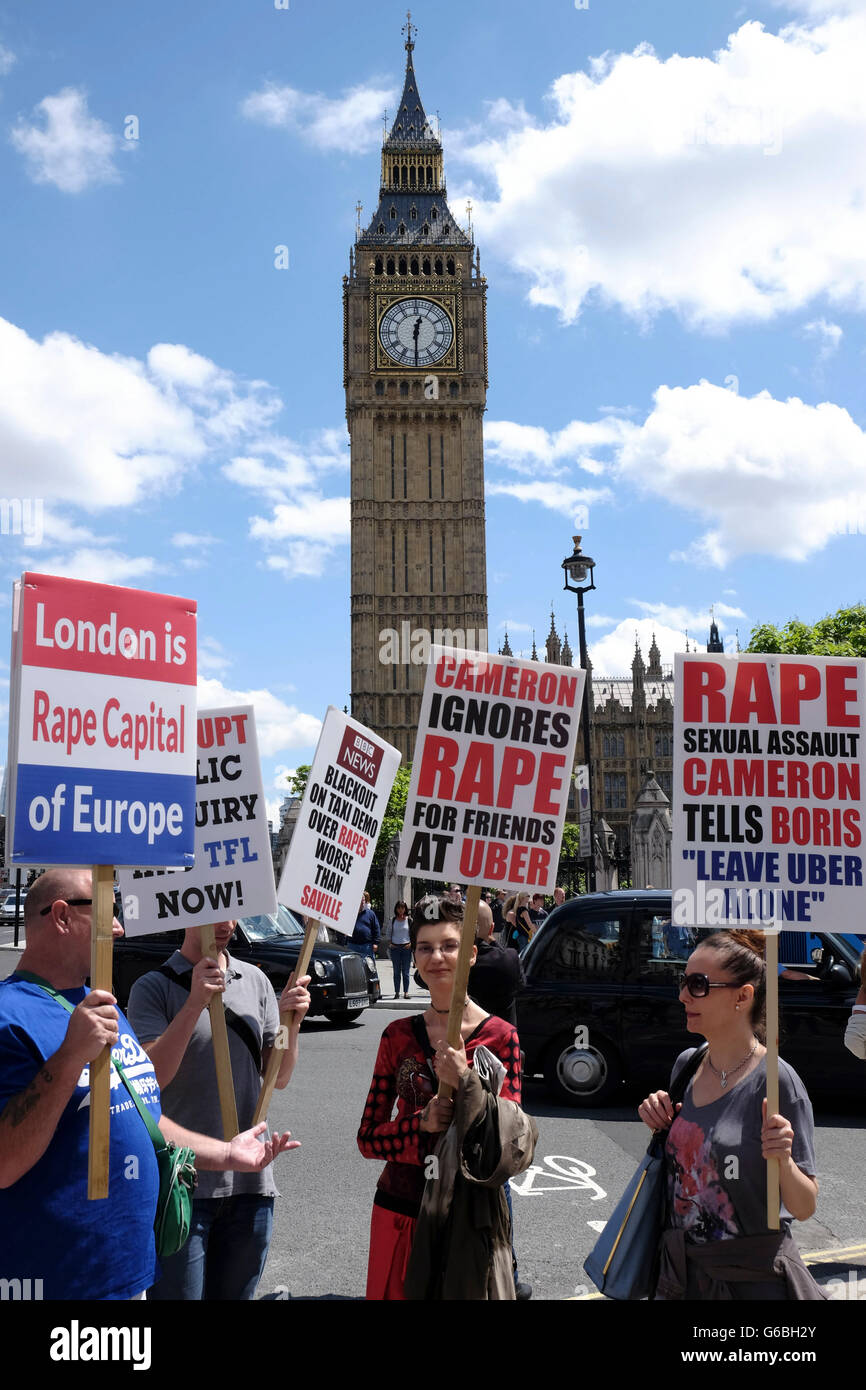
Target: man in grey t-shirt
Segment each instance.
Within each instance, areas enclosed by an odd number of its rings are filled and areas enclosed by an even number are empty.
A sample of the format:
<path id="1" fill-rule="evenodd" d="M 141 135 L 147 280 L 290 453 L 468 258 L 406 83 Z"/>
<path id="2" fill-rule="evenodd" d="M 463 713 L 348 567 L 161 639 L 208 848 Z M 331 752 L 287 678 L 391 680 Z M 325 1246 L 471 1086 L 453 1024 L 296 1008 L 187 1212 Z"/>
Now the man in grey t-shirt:
<path id="1" fill-rule="evenodd" d="M 234 1017 L 227 1017 L 229 1048 L 240 1129 L 251 1125 L 264 1069 L 278 1033 L 280 1012 L 294 1012 L 276 1083 L 278 1089 L 287 1085 L 297 1060 L 299 1026 L 309 1007 L 308 975 L 283 992 L 279 1003 L 265 974 L 253 965 L 232 960 L 226 948 L 237 924 L 232 920 L 213 925 L 218 961 L 202 955 L 200 926 L 185 930 L 183 946 L 160 969 L 142 976 L 131 988 L 127 1014 L 154 1066 L 160 1086 L 163 1112 L 186 1127 L 219 1134 L 222 1128 L 208 1004 L 219 994 Z M 252 1300 L 264 1266 L 271 1235 L 276 1187 L 269 1169 L 259 1173 L 201 1172 L 194 1196 L 190 1239 L 179 1253 L 161 1261 L 162 1277 L 147 1296 L 156 1300 Z"/>

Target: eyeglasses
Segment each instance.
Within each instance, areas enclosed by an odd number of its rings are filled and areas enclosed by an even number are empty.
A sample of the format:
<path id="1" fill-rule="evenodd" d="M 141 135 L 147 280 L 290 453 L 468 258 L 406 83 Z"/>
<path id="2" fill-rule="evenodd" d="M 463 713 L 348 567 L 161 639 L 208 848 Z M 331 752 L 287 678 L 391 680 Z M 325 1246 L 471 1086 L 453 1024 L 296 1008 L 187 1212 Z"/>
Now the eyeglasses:
<path id="1" fill-rule="evenodd" d="M 679 977 L 679 990 L 686 988 L 693 998 L 700 998 L 707 997 L 712 988 L 739 988 L 740 986 L 733 982 L 711 982 L 706 974 L 700 973 L 687 974 L 683 973 Z"/>
<path id="2" fill-rule="evenodd" d="M 92 905 L 92 898 L 71 898 L 69 899 L 59 899 L 54 901 L 65 901 L 67 906 L 72 907 L 79 906 Z M 53 907 L 54 903 L 53 901 L 40 911 L 40 915 L 48 915 Z"/>
<path id="3" fill-rule="evenodd" d="M 440 946 L 434 946 L 424 943 L 417 945 L 415 951 L 416 958 L 427 959 L 431 958 L 436 952 L 440 952 L 444 957 L 448 957 L 456 955 L 460 948 L 460 942 L 449 941 Z"/>

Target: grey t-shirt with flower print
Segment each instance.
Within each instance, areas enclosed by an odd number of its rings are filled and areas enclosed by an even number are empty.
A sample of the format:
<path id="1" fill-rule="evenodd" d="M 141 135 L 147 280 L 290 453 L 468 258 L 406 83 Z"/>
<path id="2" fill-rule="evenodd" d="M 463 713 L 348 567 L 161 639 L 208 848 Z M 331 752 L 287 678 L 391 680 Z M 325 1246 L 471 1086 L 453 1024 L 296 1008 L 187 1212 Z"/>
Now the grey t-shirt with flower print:
<path id="1" fill-rule="evenodd" d="M 766 1093 L 766 1064 L 764 1058 L 754 1070 L 715 1101 L 699 1106 L 693 1104 L 691 1080 L 680 1110 L 669 1131 L 665 1147 L 667 1163 L 669 1223 L 685 1229 L 690 1240 L 700 1242 L 767 1233 L 767 1164 L 761 1153 L 762 1103 Z M 799 1168 L 809 1176 L 816 1176 L 813 1112 L 809 1097 L 799 1076 L 783 1059 L 779 1060 L 780 1111 L 794 1130 L 792 1157 Z M 677 1057 L 670 1084 L 695 1050 L 690 1048 Z M 792 1215 L 782 1203 L 780 1215 L 784 1226 L 790 1226 Z"/>

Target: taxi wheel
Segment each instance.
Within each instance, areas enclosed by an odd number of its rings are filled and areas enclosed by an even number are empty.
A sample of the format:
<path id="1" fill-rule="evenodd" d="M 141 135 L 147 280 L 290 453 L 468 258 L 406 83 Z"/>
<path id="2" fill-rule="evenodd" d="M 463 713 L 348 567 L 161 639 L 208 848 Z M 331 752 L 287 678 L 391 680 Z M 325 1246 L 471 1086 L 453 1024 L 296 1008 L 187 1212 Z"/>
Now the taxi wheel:
<path id="1" fill-rule="evenodd" d="M 573 1034 L 563 1034 L 553 1042 L 545 1055 L 544 1076 L 548 1088 L 560 1103 L 589 1107 L 602 1105 L 613 1097 L 619 1089 L 622 1081 L 621 1061 L 615 1047 L 604 1038 L 590 1036 L 585 1045 L 577 1046 Z"/>

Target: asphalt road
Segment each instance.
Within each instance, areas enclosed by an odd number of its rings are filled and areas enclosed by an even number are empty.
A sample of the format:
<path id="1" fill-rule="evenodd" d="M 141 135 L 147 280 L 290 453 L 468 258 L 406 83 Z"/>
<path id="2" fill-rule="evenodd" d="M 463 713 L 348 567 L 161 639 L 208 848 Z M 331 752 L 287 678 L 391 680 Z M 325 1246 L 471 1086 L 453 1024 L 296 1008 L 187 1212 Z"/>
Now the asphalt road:
<path id="1" fill-rule="evenodd" d="M 284 1198 L 277 1205 L 275 1233 L 259 1296 L 275 1298 L 356 1299 L 364 1294 L 370 1210 L 380 1165 L 360 1156 L 355 1139 L 382 1029 L 398 1014 L 378 1007 L 344 1030 L 312 1019 L 302 1029 L 301 1054 L 295 1078 L 284 1092 L 276 1094 L 271 1110 L 272 1127 L 290 1128 L 303 1147 L 281 1159 L 277 1177 Z M 515 1244 L 522 1278 L 532 1284 L 536 1299 L 552 1300 L 596 1295 L 581 1267 L 601 1227 L 611 1213 L 647 1144 L 647 1133 L 631 1105 L 597 1111 L 567 1109 L 551 1104 L 541 1082 L 529 1081 L 523 1101 L 538 1123 L 539 1140 L 534 1167 L 514 1183 Z M 864 1116 L 854 1111 L 839 1116 L 816 1108 L 816 1141 L 821 1187 L 817 1217 L 793 1228 L 803 1253 L 824 1252 L 812 1267 L 821 1282 L 840 1277 L 849 1297 L 861 1278 L 860 1293 L 866 1298 L 866 1200 L 863 1195 Z"/>

